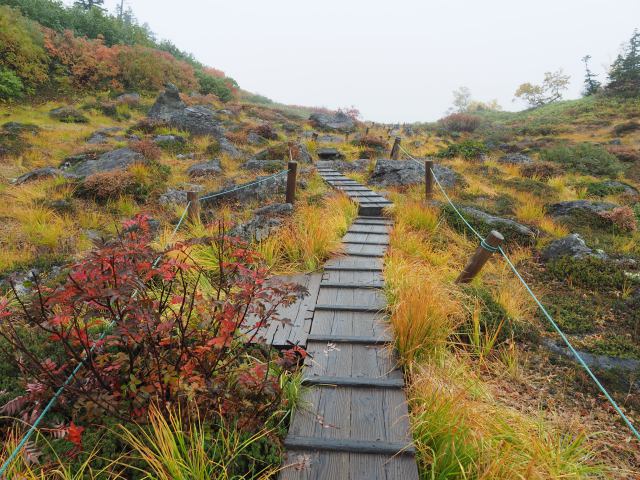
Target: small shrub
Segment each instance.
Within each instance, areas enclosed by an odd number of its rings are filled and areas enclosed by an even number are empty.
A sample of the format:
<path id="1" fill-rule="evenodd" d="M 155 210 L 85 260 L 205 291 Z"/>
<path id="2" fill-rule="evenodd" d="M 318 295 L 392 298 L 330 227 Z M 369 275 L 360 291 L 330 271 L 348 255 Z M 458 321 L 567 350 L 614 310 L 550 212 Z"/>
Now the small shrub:
<path id="1" fill-rule="evenodd" d="M 110 172 L 103 172 L 94 174 L 86 178 L 76 190 L 75 194 L 80 197 L 85 198 L 91 198 L 96 201 L 103 203 L 111 200 L 115 200 L 125 195 L 140 195 L 140 185 L 133 174 L 127 171 L 114 171 Z"/>
<path id="2" fill-rule="evenodd" d="M 547 271 L 554 277 L 560 280 L 567 280 L 575 285 L 594 290 L 612 289 L 621 290 L 628 282 L 623 269 L 611 262 L 592 256 L 577 259 L 570 257 L 565 257 L 552 261 L 547 264 Z"/>
<path id="3" fill-rule="evenodd" d="M 130 142 L 129 147 L 133 150 L 143 155 L 146 159 L 153 160 L 158 160 L 162 155 L 162 151 L 160 147 L 150 140 L 139 140 Z"/>
<path id="4" fill-rule="evenodd" d="M 607 147 L 607 151 L 623 162 L 627 162 L 631 163 L 636 162 L 640 162 L 640 153 L 638 150 L 620 145 L 612 145 Z"/>
<path id="5" fill-rule="evenodd" d="M 438 121 L 441 127 L 450 132 L 472 132 L 477 129 L 481 122 L 481 118 L 477 116 L 464 113 L 453 113 L 443 118 Z"/>
<path id="6" fill-rule="evenodd" d="M 593 175 L 610 176 L 614 177 L 622 171 L 622 166 L 616 157 L 608 152 L 605 148 L 587 143 L 582 143 L 574 146 L 570 146 L 564 145 L 542 151 L 539 157 L 543 160 L 550 161 L 563 165 L 568 170 L 584 174 Z"/>
<path id="7" fill-rule="evenodd" d="M 247 144 L 248 140 L 248 133 L 242 129 L 237 131 L 230 131 L 225 133 L 225 137 L 229 140 L 235 144 L 239 145 L 243 145 Z M 219 145 L 218 148 L 219 150 Z"/>
<path id="8" fill-rule="evenodd" d="M 542 180 L 546 180 L 550 178 L 562 175 L 562 169 L 558 165 L 548 162 L 536 162 L 520 167 L 520 171 L 521 175 L 527 178 L 536 178 Z"/>
<path id="9" fill-rule="evenodd" d="M 450 145 L 445 149 L 438 152 L 437 156 L 441 158 L 451 158 L 459 156 L 467 160 L 478 159 L 482 157 L 488 153 L 488 149 L 484 142 L 473 140 L 464 140 L 462 142 Z"/>
<path id="10" fill-rule="evenodd" d="M 205 149 L 205 154 L 209 156 L 215 156 L 219 154 L 220 152 L 220 145 L 218 141 L 213 139 L 212 139 Z"/>
<path id="11" fill-rule="evenodd" d="M 11 70 L 0 67 L 0 100 L 8 100 L 21 98 L 24 91 L 24 87 L 20 78 Z"/>
<path id="12" fill-rule="evenodd" d="M 633 121 L 628 122 L 617 125 L 613 128 L 613 133 L 617 136 L 621 136 L 635 131 L 640 130 L 640 123 Z"/>
<path id="13" fill-rule="evenodd" d="M 637 220 L 634 211 L 628 206 L 620 206 L 622 207 L 617 207 L 609 211 L 599 212 L 598 215 L 602 218 L 608 221 L 613 225 L 615 229 L 621 232 L 633 232 L 637 230 Z"/>
<path id="14" fill-rule="evenodd" d="M 587 185 L 587 193 L 589 196 L 604 197 L 610 195 L 616 195 L 624 192 L 625 188 L 623 185 L 612 184 L 609 182 L 598 182 L 596 183 L 591 183 Z"/>
<path id="15" fill-rule="evenodd" d="M 354 141 L 354 144 L 373 150 L 378 151 L 383 151 L 387 150 L 388 146 L 388 142 L 384 138 L 380 137 L 376 137 L 372 135 L 368 135 L 360 138 Z"/>
<path id="16" fill-rule="evenodd" d="M 278 135 L 273 129 L 271 125 L 267 123 L 263 123 L 251 129 L 251 131 L 264 138 L 271 140 L 278 140 Z"/>
<path id="17" fill-rule="evenodd" d="M 596 354 L 622 358 L 640 358 L 640 346 L 627 337 L 620 335 L 610 335 L 606 337 L 596 340 L 593 345 L 586 348 L 591 352 Z"/>

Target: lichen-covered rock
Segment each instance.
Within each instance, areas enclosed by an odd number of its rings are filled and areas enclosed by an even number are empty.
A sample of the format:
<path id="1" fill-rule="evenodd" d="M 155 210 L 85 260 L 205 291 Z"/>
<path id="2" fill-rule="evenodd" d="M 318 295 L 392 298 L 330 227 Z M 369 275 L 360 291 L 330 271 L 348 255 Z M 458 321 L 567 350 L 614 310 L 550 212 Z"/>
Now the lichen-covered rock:
<path id="1" fill-rule="evenodd" d="M 355 122 L 351 117 L 342 112 L 338 112 L 334 114 L 322 113 L 318 112 L 310 115 L 309 119 L 312 125 L 323 130 L 334 131 L 338 131 L 346 133 L 351 132 L 355 130 Z"/>
<path id="2" fill-rule="evenodd" d="M 105 143 L 109 141 L 109 139 L 114 138 L 114 135 L 122 131 L 121 127 L 111 127 L 107 128 L 104 128 L 97 130 L 91 134 L 87 140 L 87 144 L 98 144 Z M 116 138 L 118 140 L 125 138 Z"/>
<path id="3" fill-rule="evenodd" d="M 39 133 L 40 129 L 37 125 L 18 122 L 11 121 L 3 124 L 2 126 L 2 130 L 7 133 L 15 135 L 20 135 L 24 133 L 28 133 L 35 134 Z"/>
<path id="4" fill-rule="evenodd" d="M 264 161 L 268 160 L 271 161 L 276 160 L 285 162 L 289 160 L 291 156 L 295 161 L 302 163 L 312 163 L 311 156 L 304 144 L 295 142 L 284 142 L 263 150 L 254 155 L 250 160 Z"/>
<path id="5" fill-rule="evenodd" d="M 188 201 L 187 198 L 187 192 L 191 191 L 196 192 L 202 192 L 204 188 L 200 185 L 194 184 L 185 184 L 178 188 L 170 188 L 163 194 L 159 198 L 159 203 L 166 206 L 171 205 L 186 205 Z"/>
<path id="6" fill-rule="evenodd" d="M 234 146 L 228 139 L 222 137 L 218 139 L 218 152 L 229 156 L 233 158 L 243 158 L 243 153 Z"/>
<path id="7" fill-rule="evenodd" d="M 97 173 L 118 170 L 122 170 L 136 163 L 148 163 L 142 154 L 125 147 L 114 150 L 103 154 L 95 160 L 87 160 L 70 167 L 71 173 L 81 176 L 88 176 Z"/>
<path id="8" fill-rule="evenodd" d="M 254 211 L 254 216 L 249 222 L 239 225 L 232 230 L 231 234 L 242 238 L 248 241 L 261 241 L 267 238 L 272 232 L 280 227 L 283 222 L 285 217 L 291 214 L 293 210 L 293 205 L 286 203 L 278 203 L 262 207 Z"/>
<path id="9" fill-rule="evenodd" d="M 342 173 L 349 172 L 366 172 L 368 169 L 371 162 L 369 159 L 359 159 L 354 161 L 336 160 L 321 160 L 315 165 L 319 168 L 330 168 L 337 171 Z"/>
<path id="10" fill-rule="evenodd" d="M 162 147 L 174 148 L 183 146 L 186 142 L 185 138 L 181 136 L 177 135 L 158 135 L 153 138 L 153 142 Z"/>
<path id="11" fill-rule="evenodd" d="M 268 140 L 254 132 L 249 132 L 247 136 L 247 142 L 251 145 L 263 145 L 268 142 Z"/>
<path id="12" fill-rule="evenodd" d="M 286 175 L 282 175 L 275 177 L 257 177 L 255 181 L 249 182 L 245 186 L 231 185 L 223 189 L 203 196 L 215 194 L 216 196 L 207 200 L 203 200 L 203 205 L 214 205 L 223 202 L 245 202 L 255 200 L 263 201 L 275 195 L 283 195 L 286 187 Z"/>
<path id="13" fill-rule="evenodd" d="M 282 160 L 258 160 L 252 159 L 240 165 L 240 167 L 246 170 L 258 170 L 268 172 L 276 172 L 285 168 L 285 162 Z"/>
<path id="14" fill-rule="evenodd" d="M 49 113 L 50 117 L 64 123 L 88 123 L 88 118 L 86 117 L 79 111 L 73 107 L 69 106 L 64 106 L 53 109 Z"/>
<path id="15" fill-rule="evenodd" d="M 165 91 L 159 95 L 154 104 L 148 113 L 149 118 L 157 119 L 167 121 L 171 119 L 172 115 L 186 108 L 186 104 L 181 100 L 178 88 L 171 83 L 167 83 L 165 87 Z"/>
<path id="16" fill-rule="evenodd" d="M 574 233 L 551 242 L 541 253 L 541 258 L 544 262 L 567 256 L 573 258 L 580 258 L 591 255 L 593 254 L 593 250 L 589 248 L 579 234 Z"/>
<path id="17" fill-rule="evenodd" d="M 414 184 L 424 183 L 425 179 L 425 169 L 423 163 L 410 160 L 393 160 L 381 159 L 376 161 L 376 165 L 368 183 L 375 186 L 406 186 Z M 462 180 L 458 174 L 449 168 L 439 164 L 435 164 L 433 168 L 434 173 L 444 188 L 452 188 Z"/>
<path id="18" fill-rule="evenodd" d="M 17 186 L 26 183 L 27 183 L 45 178 L 49 178 L 59 176 L 69 176 L 65 172 L 57 168 L 51 167 L 44 167 L 32 171 L 22 175 L 17 178 L 14 182 Z"/>
<path id="19" fill-rule="evenodd" d="M 219 159 L 214 159 L 207 162 L 202 163 L 198 164 L 192 166 L 187 169 L 187 173 L 190 177 L 194 178 L 205 177 L 210 177 L 220 175 L 222 172 L 222 167 Z"/>
<path id="20" fill-rule="evenodd" d="M 507 164 L 522 165 L 527 165 L 532 163 L 533 161 L 529 156 L 521 153 L 510 153 L 503 156 L 498 159 L 499 163 Z"/>
<path id="21" fill-rule="evenodd" d="M 335 148 L 330 148 L 324 147 L 326 148 L 321 148 L 317 149 L 316 154 L 320 160 L 342 160 L 346 157 L 344 154 Z"/>
<path id="22" fill-rule="evenodd" d="M 615 204 L 608 202 L 596 202 L 588 200 L 575 200 L 571 201 L 565 201 L 552 204 L 547 207 L 547 213 L 554 217 L 562 217 L 582 215 L 597 217 L 599 213 L 605 212 L 617 207 Z"/>

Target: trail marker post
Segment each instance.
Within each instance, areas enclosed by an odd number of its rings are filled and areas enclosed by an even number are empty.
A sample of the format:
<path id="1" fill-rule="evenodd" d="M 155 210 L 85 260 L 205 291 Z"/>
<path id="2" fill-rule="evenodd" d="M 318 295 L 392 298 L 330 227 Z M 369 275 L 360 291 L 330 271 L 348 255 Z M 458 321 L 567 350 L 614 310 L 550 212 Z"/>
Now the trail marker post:
<path id="1" fill-rule="evenodd" d="M 200 205 L 199 196 L 197 192 L 193 191 L 187 191 L 187 201 L 189 202 L 188 211 L 187 215 L 191 223 L 200 223 Z"/>
<path id="2" fill-rule="evenodd" d="M 493 253 L 497 252 L 504 239 L 503 235 L 493 229 L 486 238 L 480 244 L 460 275 L 456 280 L 456 283 L 468 283 L 480 272 L 484 265 L 489 259 Z"/>
<path id="3" fill-rule="evenodd" d="M 399 148 L 401 140 L 401 138 L 399 137 L 395 137 L 394 143 L 390 155 L 392 160 L 398 160 L 399 152 Z"/>
<path id="4" fill-rule="evenodd" d="M 425 194 L 427 202 L 433 198 L 433 160 L 425 160 Z"/>
<path id="5" fill-rule="evenodd" d="M 288 164 L 287 182 L 286 189 L 286 203 L 295 204 L 296 183 L 297 171 L 298 163 L 294 161 L 290 161 Z"/>

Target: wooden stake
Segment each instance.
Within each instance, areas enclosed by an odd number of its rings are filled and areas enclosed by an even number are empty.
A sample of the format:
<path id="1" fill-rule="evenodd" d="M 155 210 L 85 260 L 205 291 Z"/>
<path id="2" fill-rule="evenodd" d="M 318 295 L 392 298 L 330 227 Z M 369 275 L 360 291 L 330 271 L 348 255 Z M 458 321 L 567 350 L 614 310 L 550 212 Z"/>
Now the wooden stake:
<path id="1" fill-rule="evenodd" d="M 482 243 L 476 250 L 474 254 L 462 272 L 456 280 L 456 283 L 469 283 L 480 271 L 486 262 L 487 262 L 494 252 L 492 250 L 496 249 L 503 243 L 504 239 L 503 235 L 493 229 Z"/>
<path id="2" fill-rule="evenodd" d="M 290 161 L 288 164 L 287 185 L 286 190 L 286 203 L 294 204 L 295 202 L 296 185 L 297 169 L 298 164 L 294 161 Z"/>
<path id="3" fill-rule="evenodd" d="M 370 129 L 368 126 L 366 129 L 365 136 L 368 136 L 369 134 Z"/>
<path id="4" fill-rule="evenodd" d="M 401 138 L 399 137 L 395 137 L 395 140 L 390 155 L 392 160 L 398 160 L 399 152 L 399 148 L 401 140 Z"/>
<path id="5" fill-rule="evenodd" d="M 191 223 L 200 223 L 200 205 L 199 196 L 197 192 L 191 191 L 187 191 L 187 199 L 189 203 L 188 212 L 188 217 Z"/>
<path id="6" fill-rule="evenodd" d="M 312 135 L 312 140 L 315 142 L 317 142 L 318 138 L 318 134 L 317 132 L 313 132 Z"/>
<path id="7" fill-rule="evenodd" d="M 425 160 L 425 192 L 427 202 L 433 198 L 433 185 L 434 181 L 433 174 L 433 160 Z"/>

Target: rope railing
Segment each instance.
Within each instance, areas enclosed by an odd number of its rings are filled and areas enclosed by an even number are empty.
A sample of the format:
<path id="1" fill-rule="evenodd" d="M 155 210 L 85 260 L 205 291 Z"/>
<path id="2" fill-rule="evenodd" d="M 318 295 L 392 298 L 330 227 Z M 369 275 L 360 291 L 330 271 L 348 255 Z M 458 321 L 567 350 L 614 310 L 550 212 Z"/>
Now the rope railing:
<path id="1" fill-rule="evenodd" d="M 432 168 L 431 168 L 431 173 L 442 194 L 454 211 L 467 227 L 480 241 L 480 246 L 492 252 L 499 252 L 505 260 L 507 264 L 532 298 L 544 316 L 546 318 L 577 360 L 580 365 L 587 373 L 639 442 L 640 440 L 640 433 L 625 414 L 607 390 L 601 383 L 593 372 L 562 330 L 522 276 L 502 247 L 494 247 L 486 244 L 485 240 L 480 234 L 468 221 L 452 201 Z M 422 166 L 425 166 L 404 149 L 401 144 L 398 144 L 399 149 L 411 160 Z"/>
<path id="2" fill-rule="evenodd" d="M 85 364 L 88 358 L 93 352 L 96 346 L 107 334 L 116 322 L 112 321 L 106 327 L 104 331 L 98 338 L 81 361 L 76 365 L 71 373 L 63 383 L 56 391 L 42 411 L 29 428 L 16 447 L 4 462 L 0 468 L 0 479 L 4 478 L 4 474 L 15 460 L 47 414 L 55 404 L 66 388 Z M 278 177 L 287 174 L 290 170 L 284 170 L 275 174 L 226 190 L 201 197 L 199 201 L 207 200 L 213 198 L 218 197 L 256 185 Z M 171 239 L 175 236 L 187 217 L 192 202 L 188 201 L 180 217 L 171 234 Z M 156 267 L 162 256 L 160 254 L 153 263 L 153 267 Z M 132 296 L 137 296 L 137 290 L 135 290 Z"/>

